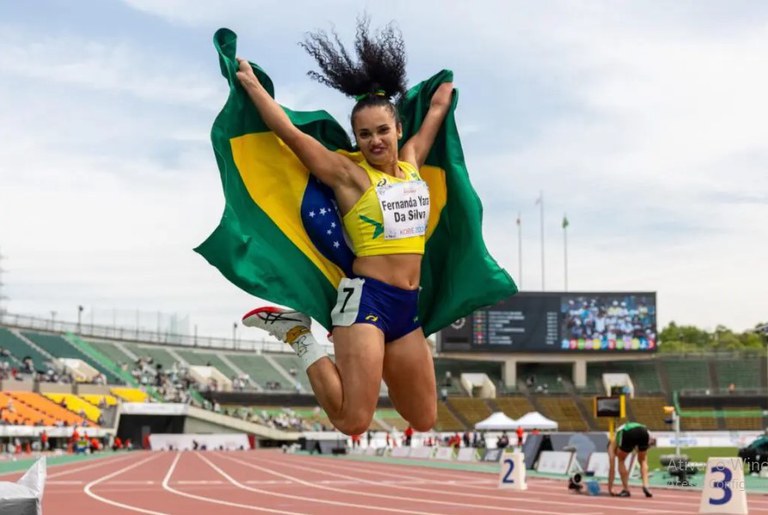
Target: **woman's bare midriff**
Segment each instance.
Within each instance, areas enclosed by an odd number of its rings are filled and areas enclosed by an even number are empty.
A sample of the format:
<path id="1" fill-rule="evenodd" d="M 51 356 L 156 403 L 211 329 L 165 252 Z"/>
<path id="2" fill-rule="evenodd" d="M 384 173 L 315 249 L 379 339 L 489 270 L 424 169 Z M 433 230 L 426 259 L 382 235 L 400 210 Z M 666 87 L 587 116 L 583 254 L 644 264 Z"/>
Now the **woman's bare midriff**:
<path id="1" fill-rule="evenodd" d="M 367 277 L 378 280 L 405 290 L 413 290 L 418 289 L 420 282 L 420 275 L 422 255 L 414 254 L 396 254 L 390 255 L 357 257 L 353 265 L 353 272 L 357 275 Z"/>

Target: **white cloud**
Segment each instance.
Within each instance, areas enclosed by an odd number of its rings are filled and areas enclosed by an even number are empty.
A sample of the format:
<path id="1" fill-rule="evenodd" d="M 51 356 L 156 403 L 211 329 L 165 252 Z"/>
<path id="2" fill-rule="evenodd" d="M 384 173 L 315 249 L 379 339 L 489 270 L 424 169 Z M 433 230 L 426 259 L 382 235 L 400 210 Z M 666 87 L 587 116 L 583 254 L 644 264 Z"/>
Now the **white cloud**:
<path id="1" fill-rule="evenodd" d="M 397 16 L 408 45 L 412 82 L 445 67 L 454 69 L 461 94 L 459 119 L 472 179 L 485 206 L 484 231 L 492 255 L 517 276 L 516 213 L 522 212 L 524 223 L 524 287 L 540 288 L 537 193 L 544 189 L 547 212 L 547 288 L 563 285 L 562 214 L 569 215 L 570 290 L 658 290 L 661 319 L 712 327 L 721 322 L 740 330 L 766 318 L 763 299 L 768 276 L 764 263 L 768 252 L 768 179 L 765 173 L 768 73 L 762 65 L 768 46 L 768 29 L 746 16 L 691 4 L 660 8 L 653 5 L 498 2 L 479 6 L 457 2 L 367 3 L 375 25 Z M 210 126 L 227 93 L 213 53 L 180 57 L 158 43 L 142 45 L 140 23 L 135 41 L 90 39 L 73 28 L 45 34 L 30 27 L 4 25 L 0 69 L 0 123 L 0 241 L 12 311 L 46 313 L 53 310 L 74 315 L 76 304 L 189 313 L 202 334 L 231 335 L 231 324 L 256 301 L 233 286 L 192 251 L 217 225 L 224 202 L 209 139 Z M 349 101 L 303 76 L 312 63 L 296 44 L 306 30 L 329 27 L 332 20 L 346 39 L 361 7 L 351 2 L 291 4 L 249 1 L 220 3 L 127 1 L 127 5 L 166 24 L 168 36 L 207 33 L 226 25 L 237 31 L 248 58 L 265 65 L 275 79 L 278 100 L 295 109 L 326 109 L 346 125 Z"/>
<path id="2" fill-rule="evenodd" d="M 71 84 L 90 90 L 106 91 L 118 95 L 130 95 L 138 99 L 170 104 L 202 106 L 216 106 L 221 97 L 219 88 L 215 87 L 215 77 L 206 74 L 206 70 L 197 63 L 172 58 L 159 52 L 148 54 L 145 48 L 140 48 L 129 42 L 101 42 L 70 34 L 45 35 L 35 31 L 24 31 L 12 26 L 0 26 L 3 37 L 0 55 L 0 68 L 6 76 L 26 78 L 51 84 Z"/>

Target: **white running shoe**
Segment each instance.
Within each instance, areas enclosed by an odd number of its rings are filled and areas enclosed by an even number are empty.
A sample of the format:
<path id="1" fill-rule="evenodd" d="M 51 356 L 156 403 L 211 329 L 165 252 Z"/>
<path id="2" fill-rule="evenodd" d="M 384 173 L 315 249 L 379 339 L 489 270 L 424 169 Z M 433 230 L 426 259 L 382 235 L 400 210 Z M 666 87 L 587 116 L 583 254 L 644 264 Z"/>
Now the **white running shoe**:
<path id="1" fill-rule="evenodd" d="M 292 344 L 300 336 L 310 332 L 311 323 L 311 319 L 306 315 L 297 311 L 287 310 L 271 306 L 260 307 L 245 314 L 242 319 L 243 326 L 254 327 L 265 330 L 278 339 L 287 343 Z"/>

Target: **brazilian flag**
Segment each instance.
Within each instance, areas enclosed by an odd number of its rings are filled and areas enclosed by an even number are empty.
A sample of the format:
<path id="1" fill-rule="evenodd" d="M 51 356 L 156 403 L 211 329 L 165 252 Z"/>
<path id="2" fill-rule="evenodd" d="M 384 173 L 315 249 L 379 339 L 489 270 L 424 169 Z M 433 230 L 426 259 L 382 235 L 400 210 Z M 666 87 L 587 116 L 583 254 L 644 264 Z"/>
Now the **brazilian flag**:
<path id="1" fill-rule="evenodd" d="M 229 84 L 229 97 L 213 125 L 211 136 L 225 197 L 224 213 L 216 230 L 195 250 L 234 284 L 255 296 L 306 313 L 330 330 L 330 313 L 336 301 L 336 289 L 342 277 L 351 275 L 352 253 L 346 242 L 332 192 L 312 176 L 295 155 L 265 124 L 237 79 L 236 34 L 227 29 L 219 29 L 213 38 L 222 74 Z M 517 292 L 514 281 L 489 254 L 481 237 L 482 206 L 469 180 L 454 115 L 458 97 L 455 91 L 452 105 L 425 164 L 420 173 L 428 184 L 431 197 L 425 254 L 423 259 L 419 312 L 425 334 L 431 334 L 480 307 L 490 305 Z M 340 124 L 325 111 L 299 112 L 283 107 L 293 124 L 333 151 L 341 152 L 356 160 L 363 159 Z M 452 80 L 452 72 L 444 70 L 409 90 L 401 106 L 404 142 L 418 130 L 427 113 L 432 95 L 440 84 Z M 274 98 L 274 86 L 268 75 L 257 65 L 253 69 L 264 87 Z"/>

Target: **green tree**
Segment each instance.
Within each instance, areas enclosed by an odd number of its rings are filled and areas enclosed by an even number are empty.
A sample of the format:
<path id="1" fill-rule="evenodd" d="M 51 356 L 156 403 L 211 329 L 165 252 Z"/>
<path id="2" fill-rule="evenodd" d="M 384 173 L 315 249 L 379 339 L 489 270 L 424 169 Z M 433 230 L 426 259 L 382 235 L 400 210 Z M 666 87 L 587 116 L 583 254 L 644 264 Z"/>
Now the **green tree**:
<path id="1" fill-rule="evenodd" d="M 762 323 L 756 325 L 754 329 L 741 333 L 737 333 L 723 325 L 719 325 L 711 332 L 689 325 L 678 325 L 672 320 L 660 333 L 660 351 L 670 353 L 680 353 L 717 350 L 728 351 L 761 350 L 768 346 L 768 324 Z"/>

